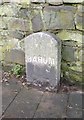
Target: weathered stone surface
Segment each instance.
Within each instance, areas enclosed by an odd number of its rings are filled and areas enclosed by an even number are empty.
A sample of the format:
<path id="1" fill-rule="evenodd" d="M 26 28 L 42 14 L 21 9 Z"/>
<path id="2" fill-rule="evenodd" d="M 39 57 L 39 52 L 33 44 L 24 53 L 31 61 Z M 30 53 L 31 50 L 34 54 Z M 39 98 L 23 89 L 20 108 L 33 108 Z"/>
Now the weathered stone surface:
<path id="1" fill-rule="evenodd" d="M 17 63 L 23 65 L 25 64 L 25 55 L 23 51 L 18 49 L 11 49 L 10 51 L 6 51 L 5 54 L 4 61 L 7 63 Z"/>
<path id="2" fill-rule="evenodd" d="M 83 113 L 81 112 L 83 112 L 82 109 L 82 102 L 83 104 L 82 99 L 83 95 L 82 94 L 84 93 L 76 92 L 72 92 L 71 94 L 70 92 L 68 107 L 67 105 L 68 110 L 67 108 L 67 114 L 68 118 L 82 118 Z"/>
<path id="3" fill-rule="evenodd" d="M 36 33 L 31 35 L 26 38 L 25 39 L 25 53 L 26 65 L 26 69 L 27 79 L 31 81 L 31 82 L 35 82 L 39 81 L 42 82 L 46 81 L 45 82 L 49 81 L 49 82 L 52 86 L 56 86 L 58 83 L 60 79 L 60 68 L 61 52 L 60 54 L 61 48 L 59 39 L 52 35 L 48 33 L 42 32 L 38 32 L 40 33 Z"/>
<path id="4" fill-rule="evenodd" d="M 42 30 L 43 26 L 42 20 L 40 14 L 36 15 L 32 20 L 32 27 L 33 31 L 38 31 Z"/>
<path id="5" fill-rule="evenodd" d="M 45 3 L 45 0 L 31 0 L 31 2 L 41 3 Z"/>
<path id="6" fill-rule="evenodd" d="M 16 79 L 10 79 L 12 80 L 8 80 L 9 85 L 8 85 L 5 83 L 2 84 L 2 106 L 3 114 L 9 105 L 13 100 L 18 93 L 18 91 L 19 93 L 22 87 L 22 85 L 18 83 Z"/>
<path id="7" fill-rule="evenodd" d="M 35 118 L 56 118 L 54 119 L 58 118 L 62 118 L 62 119 L 66 117 L 66 109 L 67 99 L 68 95 L 66 94 L 59 94 L 45 93 L 42 99 L 37 111 L 36 111 L 34 119 Z"/>
<path id="8" fill-rule="evenodd" d="M 3 52 L 6 52 L 4 51 L 9 50 L 13 48 L 18 48 L 19 47 L 18 44 L 18 39 L 16 39 L 8 37 L 9 38 L 3 39 L 2 44 L 3 42 L 2 46 L 3 44 Z"/>
<path id="9" fill-rule="evenodd" d="M 84 51 L 83 53 L 84 49 L 80 50 L 78 53 L 78 57 L 79 61 L 84 62 Z"/>
<path id="10" fill-rule="evenodd" d="M 70 63 L 72 62 L 69 62 L 65 61 L 67 62 L 62 61 L 62 70 L 65 71 L 70 70 L 82 73 L 82 62 L 80 61 L 74 62 Z"/>
<path id="11" fill-rule="evenodd" d="M 18 13 L 18 17 L 21 18 L 27 18 L 31 17 L 32 12 L 31 11 L 31 10 L 25 7 L 26 8 L 21 8 L 19 12 Z"/>
<path id="12" fill-rule="evenodd" d="M 78 8 L 76 13 L 75 20 L 76 28 L 80 30 L 83 30 L 84 32 L 84 26 L 83 28 L 84 24 L 84 20 L 83 22 L 84 14 L 84 5 L 78 5 Z"/>
<path id="13" fill-rule="evenodd" d="M 35 113 L 39 103 L 40 103 L 43 93 L 42 92 L 35 89 L 31 89 L 29 90 L 24 87 L 21 91 L 20 93 L 16 98 L 11 105 L 7 110 L 4 115 L 4 118 L 12 118 L 10 119 L 15 118 L 21 118 L 19 119 L 25 118 L 25 119 L 29 118 L 33 118 L 33 117 Z"/>
<path id="14" fill-rule="evenodd" d="M 80 16 L 84 16 L 84 5 L 78 5 L 77 14 Z"/>
<path id="15" fill-rule="evenodd" d="M 0 29 L 7 29 L 7 27 L 6 23 L 2 17 L 0 17 Z"/>
<path id="16" fill-rule="evenodd" d="M 69 68 L 74 71 L 81 72 L 82 72 L 82 61 L 76 61 L 78 62 L 74 62 L 74 64 L 70 65 L 70 67 Z"/>
<path id="17" fill-rule="evenodd" d="M 67 6 L 63 7 L 65 6 L 60 7 L 62 6 L 57 7 L 51 6 L 47 6 L 49 7 L 45 7 L 43 13 L 44 21 L 44 25 L 46 29 L 74 29 L 74 19 L 73 21 L 74 15 L 74 9 L 75 11 L 74 7 L 69 7 L 71 6 L 65 7 Z"/>
<path id="18" fill-rule="evenodd" d="M 62 40 L 69 40 L 76 41 L 79 47 L 80 46 L 84 43 L 83 37 L 84 39 L 84 36 L 82 32 L 76 31 L 70 31 L 64 30 L 57 34 L 57 36 Z"/>
<path id="19" fill-rule="evenodd" d="M 75 82 L 84 83 L 84 79 L 83 78 L 82 73 L 75 71 L 74 71 L 70 69 L 66 71 L 65 70 L 65 75 L 64 75 L 66 79 L 67 79 L 74 82 L 75 84 Z"/>
<path id="20" fill-rule="evenodd" d="M 20 3 L 30 4 L 31 0 L 20 0 Z"/>
<path id="21" fill-rule="evenodd" d="M 10 38 L 13 39 L 14 38 L 19 39 L 23 39 L 25 34 L 25 33 L 18 30 L 19 31 L 15 30 L 13 31 L 11 30 L 0 30 L 0 41 L 1 43 L 2 39 L 7 39 L 8 36 L 10 40 Z"/>
<path id="22" fill-rule="evenodd" d="M 84 0 L 63 0 L 64 3 L 80 3 L 84 2 Z"/>
<path id="23" fill-rule="evenodd" d="M 2 46 L 0 44 L 0 62 L 2 59 Z"/>
<path id="24" fill-rule="evenodd" d="M 31 30 L 30 29 L 30 25 L 29 20 L 28 20 L 21 18 L 7 18 L 9 19 L 4 18 L 6 22 L 7 19 L 8 23 L 7 26 L 8 24 L 8 29 L 13 30 L 27 31 Z"/>
<path id="25" fill-rule="evenodd" d="M 20 8 L 16 5 L 14 4 L 5 4 L 1 6 L 0 7 L 0 15 L 3 16 L 17 16 L 17 12 L 18 13 Z"/>
<path id="26" fill-rule="evenodd" d="M 10 2 L 21 3 L 21 1 L 19 0 L 3 0 L 3 2 Z"/>
<path id="27" fill-rule="evenodd" d="M 76 58 L 74 56 L 75 52 L 75 48 L 68 46 L 64 46 L 62 52 L 62 58 L 67 61 L 75 61 Z"/>
<path id="28" fill-rule="evenodd" d="M 76 15 L 75 21 L 76 27 L 77 29 L 82 30 L 84 31 L 84 26 L 83 28 L 84 22 L 83 21 L 83 17 L 79 16 L 80 15 Z"/>
<path id="29" fill-rule="evenodd" d="M 25 34 L 24 36 L 24 33 L 16 30 L 17 31 L 9 31 L 9 36 L 13 38 L 20 39 L 20 40 L 24 38 Z"/>
<path id="30" fill-rule="evenodd" d="M 63 4 L 63 0 L 46 0 L 46 2 L 50 4 L 55 5 Z"/>

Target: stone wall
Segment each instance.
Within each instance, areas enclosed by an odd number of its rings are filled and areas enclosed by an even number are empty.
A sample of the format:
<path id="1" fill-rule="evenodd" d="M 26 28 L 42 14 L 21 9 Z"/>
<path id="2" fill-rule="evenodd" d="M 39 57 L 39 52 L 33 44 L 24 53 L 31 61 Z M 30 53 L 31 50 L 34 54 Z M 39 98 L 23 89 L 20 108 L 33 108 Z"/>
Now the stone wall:
<path id="1" fill-rule="evenodd" d="M 62 43 L 62 73 L 65 78 L 76 81 L 82 81 L 82 66 L 84 63 L 83 56 L 84 56 L 82 52 L 84 48 L 83 47 L 84 41 L 83 43 L 84 32 L 83 23 L 82 19 L 84 14 L 84 4 L 83 6 L 84 0 L 0 0 L 0 52 L 1 50 L 3 54 L 1 55 L 3 56 L 0 60 L 5 60 L 5 62 L 9 62 L 11 52 L 10 54 L 12 48 L 16 48 L 14 49 L 14 53 L 16 53 L 15 50 L 19 49 L 21 55 L 21 51 L 22 53 L 22 59 L 24 56 L 24 38 L 30 34 L 35 32 L 44 31 L 48 31 L 55 34 L 56 35 L 61 39 Z M 19 58 L 17 63 L 19 63 L 24 64 L 23 59 L 19 61 Z M 16 61 L 12 59 L 11 58 L 11 63 Z M 9 52 L 9 57 L 7 52 L 7 51 Z M 17 58 L 19 53 L 18 51 Z M 23 53 L 22 51 L 23 49 Z"/>

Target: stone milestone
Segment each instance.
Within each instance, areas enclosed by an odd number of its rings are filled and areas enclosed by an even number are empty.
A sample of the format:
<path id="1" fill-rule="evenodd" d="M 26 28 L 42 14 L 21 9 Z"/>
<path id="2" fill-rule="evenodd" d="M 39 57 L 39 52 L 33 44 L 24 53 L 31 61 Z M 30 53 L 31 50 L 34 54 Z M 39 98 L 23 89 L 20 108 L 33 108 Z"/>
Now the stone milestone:
<path id="1" fill-rule="evenodd" d="M 39 33 L 34 33 L 25 38 L 25 54 L 26 66 L 26 70 L 27 80 L 33 83 L 34 82 L 39 82 L 44 83 L 42 82 L 47 82 L 51 85 L 50 86 L 56 87 L 54 86 L 57 86 L 60 80 L 60 69 L 61 53 L 61 43 L 59 39 L 54 35 L 47 32 L 37 32 Z"/>

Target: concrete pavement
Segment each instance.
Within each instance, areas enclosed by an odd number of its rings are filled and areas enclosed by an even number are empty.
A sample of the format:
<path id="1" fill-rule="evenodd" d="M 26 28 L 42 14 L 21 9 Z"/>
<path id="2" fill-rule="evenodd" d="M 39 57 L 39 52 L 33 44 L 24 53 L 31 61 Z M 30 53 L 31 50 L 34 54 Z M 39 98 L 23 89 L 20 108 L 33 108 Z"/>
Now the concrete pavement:
<path id="1" fill-rule="evenodd" d="M 10 79 L 8 83 L 3 83 L 2 86 L 2 100 L 3 118 L 82 118 L 83 116 L 82 114 L 84 110 L 82 107 L 82 93 L 79 91 L 72 92 L 66 93 L 56 93 L 44 92 L 34 88 L 27 88 L 22 85 L 20 81 L 18 81 L 15 79 L 11 80 Z"/>

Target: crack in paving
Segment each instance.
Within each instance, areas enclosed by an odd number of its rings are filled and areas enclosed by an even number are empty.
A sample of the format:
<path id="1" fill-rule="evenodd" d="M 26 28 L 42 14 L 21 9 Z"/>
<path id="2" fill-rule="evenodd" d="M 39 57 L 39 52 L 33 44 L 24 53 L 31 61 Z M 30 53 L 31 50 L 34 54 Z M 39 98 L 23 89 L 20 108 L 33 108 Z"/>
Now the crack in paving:
<path id="1" fill-rule="evenodd" d="M 66 109 L 65 113 L 66 111 L 66 116 L 65 120 L 67 120 L 67 106 L 68 106 L 70 93 L 68 93 L 67 96 L 68 96 L 67 99 Z"/>
<path id="2" fill-rule="evenodd" d="M 13 102 L 15 99 L 19 94 L 22 90 L 24 88 L 20 88 L 20 89 L 15 96 L 11 101 L 2 114 L 1 118 L 2 117 L 3 118 L 5 113 L 10 106 Z"/>
<path id="3" fill-rule="evenodd" d="M 42 95 L 40 100 L 37 106 L 33 116 L 32 118 L 34 119 L 36 113 L 40 104 L 43 97 L 45 93 L 45 91 Z"/>

